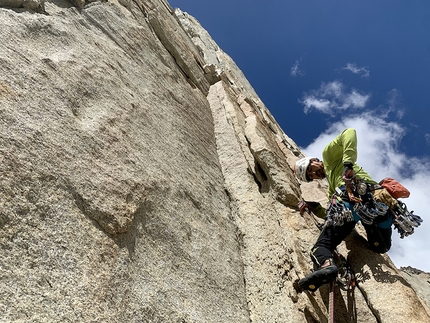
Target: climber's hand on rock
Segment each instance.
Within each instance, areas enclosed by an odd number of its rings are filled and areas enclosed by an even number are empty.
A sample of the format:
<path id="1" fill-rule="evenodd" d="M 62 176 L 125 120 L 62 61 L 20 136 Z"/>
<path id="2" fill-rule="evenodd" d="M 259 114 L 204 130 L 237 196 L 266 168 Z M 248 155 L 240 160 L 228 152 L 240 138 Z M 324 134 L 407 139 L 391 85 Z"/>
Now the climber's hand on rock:
<path id="1" fill-rule="evenodd" d="M 305 214 L 303 213 L 309 210 L 309 205 L 303 200 L 298 203 L 298 207 L 301 215 Z"/>

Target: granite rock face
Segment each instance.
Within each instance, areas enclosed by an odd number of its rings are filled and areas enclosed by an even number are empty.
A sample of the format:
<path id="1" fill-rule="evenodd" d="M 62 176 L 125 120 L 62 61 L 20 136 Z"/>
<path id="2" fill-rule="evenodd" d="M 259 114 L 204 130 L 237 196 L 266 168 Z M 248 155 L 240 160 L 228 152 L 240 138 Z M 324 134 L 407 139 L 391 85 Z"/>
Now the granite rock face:
<path id="1" fill-rule="evenodd" d="M 292 282 L 312 270 L 308 252 L 318 233 L 312 219 L 297 212 L 296 206 L 301 197 L 325 200 L 325 182 L 300 185 L 293 173 L 294 162 L 302 155 L 295 142 L 284 133 L 230 57 L 223 52 L 194 18 L 161 0 L 90 2 L 0 0 L 0 173 L 0 253 L 0 322 L 323 322 L 327 320 L 327 287 L 315 293 L 297 293 Z M 366 249 L 363 234 L 359 229 L 340 249 L 360 275 L 359 286 L 352 291 L 336 290 L 336 321 L 343 322 L 430 322 L 429 311 L 387 256 L 374 254 Z"/>
<path id="2" fill-rule="evenodd" d="M 409 266 L 407 267 L 401 267 L 401 272 L 404 278 L 409 282 L 411 286 L 417 293 L 420 297 L 422 301 L 426 304 L 426 306 L 430 307 L 430 273 L 425 272 L 421 270 Z"/>

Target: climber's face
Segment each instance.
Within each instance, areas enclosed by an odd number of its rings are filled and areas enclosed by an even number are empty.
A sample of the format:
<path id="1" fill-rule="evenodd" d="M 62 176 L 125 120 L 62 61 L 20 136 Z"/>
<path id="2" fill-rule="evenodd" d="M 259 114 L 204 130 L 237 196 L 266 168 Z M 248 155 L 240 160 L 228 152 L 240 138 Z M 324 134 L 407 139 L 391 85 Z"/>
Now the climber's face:
<path id="1" fill-rule="evenodd" d="M 307 176 L 311 179 L 322 179 L 326 177 L 326 175 L 324 169 L 323 163 L 316 158 L 312 158 L 314 159 L 311 159 L 310 163 L 307 169 Z"/>

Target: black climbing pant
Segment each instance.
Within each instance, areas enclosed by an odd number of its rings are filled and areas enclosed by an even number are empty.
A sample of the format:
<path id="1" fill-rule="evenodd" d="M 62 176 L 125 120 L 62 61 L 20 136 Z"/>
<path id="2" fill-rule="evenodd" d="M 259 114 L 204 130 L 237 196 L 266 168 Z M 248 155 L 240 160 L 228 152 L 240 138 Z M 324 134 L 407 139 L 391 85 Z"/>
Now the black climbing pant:
<path id="1" fill-rule="evenodd" d="M 341 226 L 335 226 L 329 225 L 324 227 L 320 234 L 317 241 L 312 249 L 311 253 L 311 257 L 313 261 L 318 267 L 322 265 L 326 260 L 333 257 L 332 253 L 336 248 L 351 232 L 354 228 L 356 223 L 354 220 L 350 222 L 346 222 Z"/>
<path id="2" fill-rule="evenodd" d="M 321 232 L 311 252 L 311 257 L 314 263 L 319 267 L 328 259 L 333 257 L 332 253 L 336 248 L 351 232 L 354 228 L 356 223 L 354 220 L 350 222 L 346 222 L 341 226 L 325 226 Z M 366 230 L 369 247 L 372 251 L 379 253 L 385 253 L 390 249 L 391 245 L 392 228 L 382 229 L 375 224 L 373 225 L 364 225 L 365 230 Z"/>

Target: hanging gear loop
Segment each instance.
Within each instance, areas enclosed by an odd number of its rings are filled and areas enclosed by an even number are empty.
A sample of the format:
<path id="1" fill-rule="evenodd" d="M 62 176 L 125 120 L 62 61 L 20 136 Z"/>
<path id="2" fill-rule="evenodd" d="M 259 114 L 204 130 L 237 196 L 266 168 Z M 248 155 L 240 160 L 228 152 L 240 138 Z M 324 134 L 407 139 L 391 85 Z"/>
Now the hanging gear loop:
<path id="1" fill-rule="evenodd" d="M 351 210 L 347 208 L 340 198 L 335 193 L 331 198 L 328 208 L 326 210 L 326 220 L 325 225 L 328 226 L 332 225 L 335 226 L 342 226 L 345 222 L 349 222 L 354 221 L 354 218 Z"/>
<path id="2" fill-rule="evenodd" d="M 392 209 L 395 217 L 393 222 L 395 227 L 399 233 L 401 239 L 414 233 L 414 228 L 419 227 L 424 220 L 419 216 L 414 214 L 413 211 L 408 211 L 406 204 L 398 200 L 398 204 L 394 207 Z"/>

